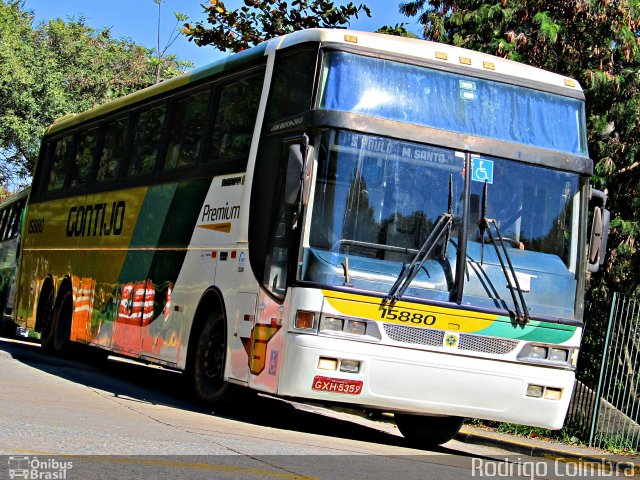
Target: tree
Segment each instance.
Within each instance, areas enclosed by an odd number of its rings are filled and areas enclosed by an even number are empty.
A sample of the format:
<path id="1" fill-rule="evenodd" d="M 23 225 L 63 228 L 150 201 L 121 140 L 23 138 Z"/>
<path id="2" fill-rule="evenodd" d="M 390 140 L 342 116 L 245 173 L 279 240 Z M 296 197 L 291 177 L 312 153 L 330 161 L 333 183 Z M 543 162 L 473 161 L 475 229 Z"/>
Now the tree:
<path id="1" fill-rule="evenodd" d="M 173 44 L 180 34 L 178 27 L 179 23 L 187 20 L 187 16 L 178 12 L 173 12 L 176 22 L 173 27 L 164 46 L 161 49 L 161 9 L 163 0 L 152 0 L 157 6 L 157 43 L 155 53 L 152 57 L 151 61 L 155 67 L 155 75 L 156 83 L 160 82 L 162 77 L 162 70 L 168 68 L 170 63 L 176 63 L 180 67 L 187 67 L 191 66 L 190 62 L 177 61 L 175 55 L 167 56 L 167 52 Z M 172 72 L 169 74 L 175 74 L 182 72 Z"/>
<path id="2" fill-rule="evenodd" d="M 606 0 L 559 0 L 552 2 L 541 0 L 493 0 L 480 2 L 476 0 L 414 0 L 400 5 L 401 12 L 411 17 L 418 17 L 425 38 L 477 50 L 523 62 L 578 79 L 585 89 L 589 151 L 595 162 L 595 184 L 600 188 L 608 188 L 613 221 L 609 245 L 609 257 L 604 271 L 594 279 L 592 293 L 607 298 L 611 289 L 631 293 L 640 293 L 640 253 L 637 246 L 640 235 L 640 75 L 640 0 L 622 0 L 613 2 Z"/>
<path id="3" fill-rule="evenodd" d="M 406 30 L 406 23 L 400 23 L 393 26 L 389 26 L 385 25 L 376 30 L 376 33 L 380 33 L 389 35 L 398 36 L 417 39 L 419 37 L 414 33 Z"/>
<path id="4" fill-rule="evenodd" d="M 22 2 L 18 0 L 0 1 L 0 185 L 10 185 L 14 189 L 21 183 L 26 183 L 34 168 L 40 141 L 46 127 L 56 118 L 69 113 L 80 112 L 155 83 L 156 68 L 152 62 L 154 52 L 127 39 L 113 39 L 108 29 L 96 30 L 86 25 L 83 18 L 66 20 L 56 19 L 33 27 L 33 13 L 22 9 Z M 174 56 L 164 56 L 161 78 L 168 78 L 184 70 L 185 64 L 176 60 Z"/>
<path id="5" fill-rule="evenodd" d="M 284 0 L 243 0 L 244 6 L 235 10 L 228 10 L 223 2 L 218 0 L 210 0 L 210 4 L 203 7 L 210 27 L 206 27 L 201 21 L 193 25 L 189 23 L 184 25 L 182 31 L 190 41 L 194 41 L 199 46 L 212 45 L 223 51 L 239 52 L 271 38 L 299 30 L 317 27 L 336 28 L 346 26 L 351 18 L 363 13 L 370 17 L 370 9 L 364 3 L 357 6 L 350 2 L 346 5 L 335 6 L 333 2 L 325 0 L 293 0 L 290 5 Z"/>

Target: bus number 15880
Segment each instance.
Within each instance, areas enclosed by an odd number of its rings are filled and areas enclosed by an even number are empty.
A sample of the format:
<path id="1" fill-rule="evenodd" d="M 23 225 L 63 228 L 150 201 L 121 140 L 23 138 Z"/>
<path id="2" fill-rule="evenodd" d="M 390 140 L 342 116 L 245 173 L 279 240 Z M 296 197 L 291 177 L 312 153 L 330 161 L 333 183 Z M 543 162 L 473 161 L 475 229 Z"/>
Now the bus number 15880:
<path id="1" fill-rule="evenodd" d="M 430 326 L 435 324 L 437 318 L 433 315 L 425 314 L 393 308 L 381 308 L 381 319 L 396 320 L 402 322 L 410 323 L 418 325 L 426 325 Z"/>

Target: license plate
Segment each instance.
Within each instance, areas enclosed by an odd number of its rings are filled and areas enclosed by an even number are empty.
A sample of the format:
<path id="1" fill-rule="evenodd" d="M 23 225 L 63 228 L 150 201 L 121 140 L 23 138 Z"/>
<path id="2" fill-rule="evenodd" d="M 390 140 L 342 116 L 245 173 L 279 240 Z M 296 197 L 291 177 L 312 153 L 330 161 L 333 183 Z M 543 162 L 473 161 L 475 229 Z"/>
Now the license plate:
<path id="1" fill-rule="evenodd" d="M 360 394 L 362 390 L 363 382 L 358 380 L 353 380 L 339 379 L 320 376 L 315 376 L 313 381 L 312 388 L 314 390 L 327 391 L 335 393 L 349 394 L 356 395 Z"/>

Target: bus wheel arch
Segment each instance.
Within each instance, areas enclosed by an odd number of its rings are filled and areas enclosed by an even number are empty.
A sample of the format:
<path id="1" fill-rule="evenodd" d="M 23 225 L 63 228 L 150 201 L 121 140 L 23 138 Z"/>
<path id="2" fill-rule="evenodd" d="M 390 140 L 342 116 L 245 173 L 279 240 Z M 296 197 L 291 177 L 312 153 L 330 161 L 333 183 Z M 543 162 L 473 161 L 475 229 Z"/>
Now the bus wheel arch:
<path id="1" fill-rule="evenodd" d="M 53 335 L 53 316 L 55 304 L 55 286 L 52 278 L 49 274 L 44 280 L 38 296 L 38 300 L 36 314 L 35 331 L 41 333 L 41 345 L 46 350 L 52 349 Z"/>
<path id="2" fill-rule="evenodd" d="M 413 446 L 419 448 L 432 448 L 443 444 L 454 438 L 463 424 L 464 418 L 453 416 L 427 416 L 398 413 L 394 414 L 397 427 L 408 442 Z"/>
<path id="3" fill-rule="evenodd" d="M 209 288 L 203 295 L 196 310 L 193 323 L 189 337 L 187 356 L 186 372 L 190 380 L 195 394 L 198 399 L 207 403 L 224 403 L 231 394 L 231 385 L 224 380 L 224 370 L 226 362 L 227 335 L 226 312 L 222 295 L 218 288 Z"/>

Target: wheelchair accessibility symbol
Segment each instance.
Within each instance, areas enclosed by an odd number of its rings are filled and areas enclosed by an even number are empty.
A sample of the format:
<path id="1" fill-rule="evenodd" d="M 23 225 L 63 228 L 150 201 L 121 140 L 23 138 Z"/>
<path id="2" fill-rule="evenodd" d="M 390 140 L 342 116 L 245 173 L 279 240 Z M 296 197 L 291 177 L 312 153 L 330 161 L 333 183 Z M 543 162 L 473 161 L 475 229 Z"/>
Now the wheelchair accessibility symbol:
<path id="1" fill-rule="evenodd" d="M 485 159 L 478 157 L 472 159 L 471 177 L 472 181 L 481 182 L 485 183 L 485 181 L 489 184 L 493 184 L 493 170 L 494 162 L 491 160 Z"/>

